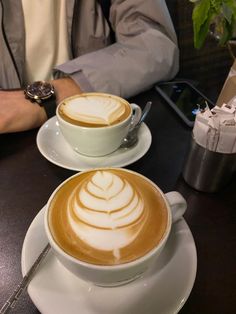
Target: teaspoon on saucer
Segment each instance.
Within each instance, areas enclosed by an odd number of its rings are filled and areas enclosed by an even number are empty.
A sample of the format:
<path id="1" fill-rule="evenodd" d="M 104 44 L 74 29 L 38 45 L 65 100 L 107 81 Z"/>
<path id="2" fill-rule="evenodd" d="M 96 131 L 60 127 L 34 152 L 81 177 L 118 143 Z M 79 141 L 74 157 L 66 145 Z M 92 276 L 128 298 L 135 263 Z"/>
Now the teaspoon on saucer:
<path id="1" fill-rule="evenodd" d="M 14 308 L 22 293 L 29 283 L 33 277 L 34 274 L 38 267 L 46 256 L 50 249 L 50 245 L 48 244 L 47 244 L 36 260 L 31 267 L 17 287 L 15 289 L 12 294 L 4 304 L 0 310 L 0 314 L 4 314 L 8 313 Z"/>
<path id="2" fill-rule="evenodd" d="M 148 113 L 151 108 L 152 102 L 150 101 L 148 101 L 145 106 L 143 110 L 140 118 L 138 122 L 132 126 L 131 127 L 128 132 L 128 133 L 121 143 L 120 148 L 129 148 L 133 146 L 137 143 L 138 139 L 138 132 L 140 127 L 142 123 L 146 117 Z"/>

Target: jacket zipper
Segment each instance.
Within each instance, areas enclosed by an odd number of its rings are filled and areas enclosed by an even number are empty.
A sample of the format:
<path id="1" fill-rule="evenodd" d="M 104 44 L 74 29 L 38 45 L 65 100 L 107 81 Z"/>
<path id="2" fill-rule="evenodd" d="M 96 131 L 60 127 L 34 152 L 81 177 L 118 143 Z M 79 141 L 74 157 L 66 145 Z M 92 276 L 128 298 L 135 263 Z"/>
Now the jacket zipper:
<path id="1" fill-rule="evenodd" d="M 10 56 L 16 72 L 20 85 L 21 85 L 21 82 L 19 72 L 13 55 L 11 49 L 5 32 L 3 20 L 4 12 L 4 7 L 2 1 L 3 0 L 0 0 L 0 4 L 2 8 L 2 20 L 1 27 L 4 40 Z"/>

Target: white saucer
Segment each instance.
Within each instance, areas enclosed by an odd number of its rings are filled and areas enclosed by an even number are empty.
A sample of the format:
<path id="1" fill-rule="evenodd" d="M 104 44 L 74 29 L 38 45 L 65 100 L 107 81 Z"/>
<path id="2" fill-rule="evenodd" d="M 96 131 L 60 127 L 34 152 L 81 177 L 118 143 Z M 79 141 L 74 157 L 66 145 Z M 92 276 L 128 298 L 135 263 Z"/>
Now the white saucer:
<path id="1" fill-rule="evenodd" d="M 88 314 L 135 314 L 152 313 L 171 314 L 176 313 L 182 308 L 190 293 L 195 280 L 197 264 L 196 247 L 190 230 L 184 219 L 180 219 L 172 228 L 171 234 L 164 250 L 157 263 L 151 268 L 140 278 L 124 286 L 109 288 L 98 287 L 81 280 L 65 269 L 50 251 L 40 266 L 28 287 L 28 292 L 32 300 L 41 313 L 46 314 L 75 314 L 79 313 Z M 33 221 L 27 232 L 23 245 L 22 254 L 22 273 L 24 275 L 43 248 L 47 242 L 43 224 L 43 216 L 45 207 L 38 214 Z"/>
<path id="2" fill-rule="evenodd" d="M 149 128 L 143 123 L 139 131 L 139 140 L 136 145 L 129 149 L 121 148 L 109 155 L 102 157 L 89 157 L 79 154 L 73 150 L 65 140 L 60 131 L 56 117 L 54 116 L 43 124 L 39 130 L 37 136 L 37 146 L 42 155 L 51 162 L 61 167 L 72 170 L 81 171 L 91 168 L 112 166 L 115 167 L 123 167 L 136 161 L 142 157 L 148 150 L 151 144 L 152 138 Z"/>

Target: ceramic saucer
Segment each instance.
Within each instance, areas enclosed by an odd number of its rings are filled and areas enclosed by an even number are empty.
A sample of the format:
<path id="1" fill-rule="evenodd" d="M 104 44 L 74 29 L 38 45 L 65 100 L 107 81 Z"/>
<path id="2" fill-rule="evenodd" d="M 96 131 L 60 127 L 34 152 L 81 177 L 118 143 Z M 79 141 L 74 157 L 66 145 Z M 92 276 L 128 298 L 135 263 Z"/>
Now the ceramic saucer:
<path id="1" fill-rule="evenodd" d="M 106 156 L 100 157 L 89 157 L 79 154 L 73 150 L 65 140 L 60 131 L 56 116 L 46 122 L 39 130 L 37 136 L 37 146 L 42 155 L 51 162 L 61 167 L 72 170 L 81 171 L 97 167 L 105 167 L 109 166 L 118 167 L 124 167 L 140 159 L 148 150 L 151 144 L 152 137 L 149 129 L 145 123 L 143 123 L 139 131 L 139 140 L 136 145 L 129 149 L 121 148 Z"/>
<path id="2" fill-rule="evenodd" d="M 109 288 L 98 287 L 81 280 L 64 268 L 51 251 L 49 253 L 38 269 L 34 277 L 28 287 L 28 292 L 32 300 L 41 313 L 46 314 L 74 314 L 78 313 L 89 314 L 134 314 L 153 313 L 170 314 L 177 313 L 182 307 L 186 301 L 190 293 L 194 283 L 197 265 L 197 260 L 195 244 L 190 230 L 184 219 L 182 219 L 173 225 L 171 233 L 165 248 L 155 265 L 146 272 L 141 277 L 129 284 L 117 287 Z M 28 230 L 23 244 L 22 255 L 22 273 L 24 275 L 43 248 L 47 242 L 43 224 L 43 217 L 45 209 L 44 207 L 34 219 Z"/>

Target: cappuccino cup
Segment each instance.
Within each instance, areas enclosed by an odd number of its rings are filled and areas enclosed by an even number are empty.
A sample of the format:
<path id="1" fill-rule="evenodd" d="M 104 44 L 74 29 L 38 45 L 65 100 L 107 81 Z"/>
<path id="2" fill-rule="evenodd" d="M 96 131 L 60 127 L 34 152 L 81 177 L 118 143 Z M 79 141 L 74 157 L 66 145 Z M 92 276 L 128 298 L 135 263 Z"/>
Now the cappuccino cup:
<path id="1" fill-rule="evenodd" d="M 57 107 L 56 114 L 60 130 L 65 139 L 75 151 L 83 155 L 96 157 L 106 155 L 111 153 L 118 149 L 123 139 L 127 134 L 132 120 L 141 116 L 141 109 L 138 105 L 132 104 L 120 97 L 114 95 L 103 93 L 84 93 L 64 99 Z"/>
<path id="2" fill-rule="evenodd" d="M 121 168 L 98 168 L 78 173 L 64 181 L 52 194 L 47 203 L 44 219 L 44 223 L 47 237 L 56 257 L 67 269 L 80 278 L 95 285 L 106 286 L 118 286 L 129 282 L 139 277 L 157 259 L 164 247 L 171 231 L 171 225 L 181 218 L 186 209 L 186 200 L 177 192 L 163 193 L 156 184 L 144 176 L 136 172 Z"/>

